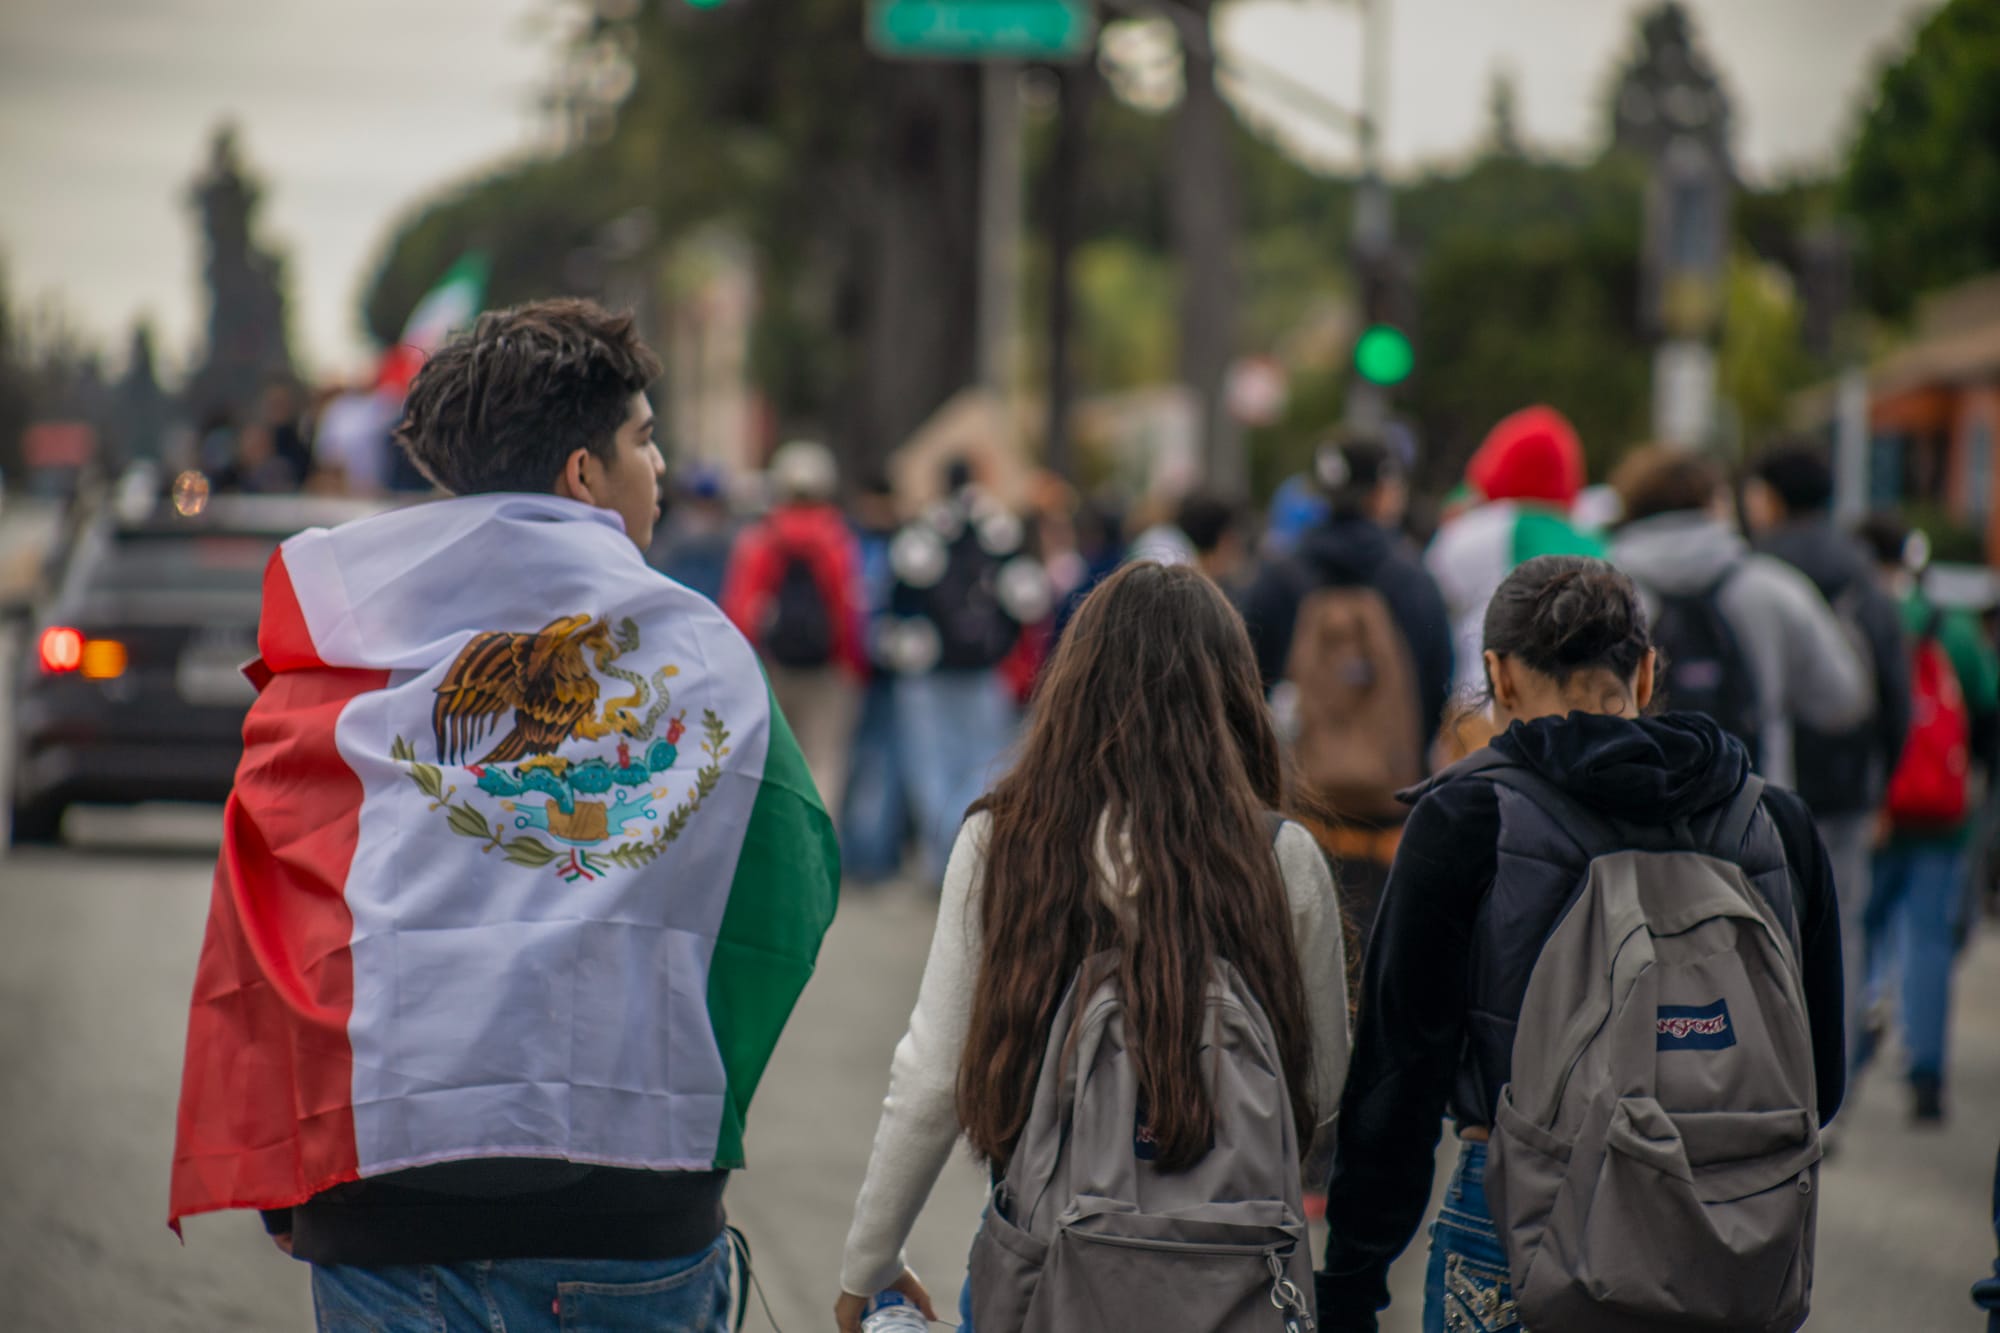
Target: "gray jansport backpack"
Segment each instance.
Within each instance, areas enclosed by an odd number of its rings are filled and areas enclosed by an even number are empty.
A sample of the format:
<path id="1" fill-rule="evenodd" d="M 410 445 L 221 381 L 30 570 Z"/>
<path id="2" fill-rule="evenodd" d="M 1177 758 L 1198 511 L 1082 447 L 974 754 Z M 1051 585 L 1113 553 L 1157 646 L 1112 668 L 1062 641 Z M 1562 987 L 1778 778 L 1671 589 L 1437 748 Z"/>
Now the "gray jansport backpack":
<path id="1" fill-rule="evenodd" d="M 1152 1166 L 1113 956 L 1101 955 L 1087 962 L 1054 1019 L 1028 1122 L 974 1244 L 970 1260 L 973 1324 L 983 1333 L 1103 1333 L 1114 1329 L 1156 1333 L 1310 1333 L 1311 1266 L 1302 1207 L 1299 1145 L 1280 1062 L 1268 1021 L 1234 966 L 1218 961 L 1209 985 L 1203 1029 L 1203 1063 L 1212 1070 L 1215 1145 L 1193 1169 L 1168 1175 Z"/>
<path id="2" fill-rule="evenodd" d="M 1547 940 L 1530 977 L 1492 1135 L 1486 1182 L 1522 1321 L 1528 1328 L 1596 1333 L 1790 1333 L 1806 1319 L 1811 1283 L 1820 1145 L 1812 1048 L 1794 938 L 1732 859 L 1757 813 L 1764 784 L 1748 777 L 1706 849 L 1633 850 L 1634 839 L 1526 770 L 1500 767 L 1490 774 L 1563 823 L 1591 856 L 1582 890 Z"/>

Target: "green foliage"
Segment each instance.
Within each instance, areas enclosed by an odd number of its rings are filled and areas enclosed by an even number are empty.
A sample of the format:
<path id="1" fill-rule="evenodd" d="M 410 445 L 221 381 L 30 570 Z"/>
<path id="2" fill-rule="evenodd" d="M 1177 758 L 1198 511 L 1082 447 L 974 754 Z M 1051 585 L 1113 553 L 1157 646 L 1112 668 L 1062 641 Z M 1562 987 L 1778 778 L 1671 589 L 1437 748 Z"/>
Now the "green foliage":
<path id="1" fill-rule="evenodd" d="M 1076 364 L 1081 380 L 1095 391 L 1117 391 L 1170 380 L 1174 372 L 1176 297 L 1171 263 L 1165 256 L 1125 240 L 1099 240 L 1079 248 L 1073 271 L 1079 315 L 1076 333 Z"/>
<path id="2" fill-rule="evenodd" d="M 1635 164 L 1616 155 L 1581 168 L 1517 157 L 1488 157 L 1458 176 L 1430 178 L 1398 199 L 1400 221 L 1424 256 L 1417 283 L 1416 374 L 1400 396 L 1416 419 L 1426 451 L 1417 478 L 1421 489 L 1439 494 L 1456 482 L 1471 452 L 1496 420 L 1537 401 L 1556 405 L 1574 422 L 1585 443 L 1593 476 L 1601 477 L 1625 449 L 1644 436 L 1648 422 L 1650 353 L 1637 323 L 1643 178 Z"/>
<path id="3" fill-rule="evenodd" d="M 1985 534 L 1977 528 L 1971 526 L 1941 503 L 1911 502 L 1898 506 L 1902 517 L 1912 530 L 1923 532 L 1930 540 L 1932 559 L 1940 563 L 1987 564 Z"/>
<path id="4" fill-rule="evenodd" d="M 1852 151 L 1842 191 L 1845 206 L 1859 221 L 1864 236 L 1863 287 L 1873 310 L 1900 317 L 1922 292 L 2000 267 L 2000 4 L 1992 0 L 1951 0 L 1923 23 L 1909 52 L 1884 70 Z"/>
<path id="5" fill-rule="evenodd" d="M 1739 251 L 1730 258 L 1726 279 L 1724 328 L 1717 369 L 1721 397 L 1734 406 L 1745 446 L 1754 449 L 1758 441 L 1783 426 L 1789 397 L 1812 380 L 1812 367 L 1799 342 L 1800 312 L 1790 281 L 1782 269 Z"/>

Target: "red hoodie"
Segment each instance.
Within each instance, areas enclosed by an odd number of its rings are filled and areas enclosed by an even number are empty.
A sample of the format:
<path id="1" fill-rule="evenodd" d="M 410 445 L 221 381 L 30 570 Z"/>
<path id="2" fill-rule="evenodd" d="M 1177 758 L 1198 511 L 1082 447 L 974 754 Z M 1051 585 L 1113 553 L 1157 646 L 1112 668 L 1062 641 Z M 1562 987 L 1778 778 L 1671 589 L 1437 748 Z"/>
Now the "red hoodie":
<path id="1" fill-rule="evenodd" d="M 825 601 L 834 631 L 833 660 L 857 675 L 866 674 L 865 621 L 860 593 L 858 545 L 842 514 L 832 504 L 794 503 L 780 506 L 740 535 L 730 558 L 721 600 L 722 609 L 752 644 L 762 651 L 761 631 L 790 559 L 795 556 L 808 562 Z"/>

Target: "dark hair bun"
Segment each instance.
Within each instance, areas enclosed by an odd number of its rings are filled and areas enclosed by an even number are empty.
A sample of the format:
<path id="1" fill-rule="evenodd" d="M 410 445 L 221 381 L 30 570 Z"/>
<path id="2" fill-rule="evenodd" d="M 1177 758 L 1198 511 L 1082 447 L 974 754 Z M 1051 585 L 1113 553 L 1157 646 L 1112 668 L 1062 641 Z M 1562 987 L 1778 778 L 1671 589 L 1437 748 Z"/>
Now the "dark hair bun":
<path id="1" fill-rule="evenodd" d="M 1564 682 L 1580 670 L 1606 669 L 1628 679 L 1651 647 L 1646 616 L 1636 587 L 1628 577 L 1604 561 L 1576 556 L 1543 556 L 1522 563 L 1502 583 L 1488 607 L 1483 646 Z"/>
<path id="2" fill-rule="evenodd" d="M 1584 666 L 1599 662 L 1633 633 L 1638 613 L 1623 582 L 1613 573 L 1585 568 L 1565 571 L 1549 581 L 1536 598 L 1531 615 L 1532 635 L 1555 661 L 1567 666 Z"/>

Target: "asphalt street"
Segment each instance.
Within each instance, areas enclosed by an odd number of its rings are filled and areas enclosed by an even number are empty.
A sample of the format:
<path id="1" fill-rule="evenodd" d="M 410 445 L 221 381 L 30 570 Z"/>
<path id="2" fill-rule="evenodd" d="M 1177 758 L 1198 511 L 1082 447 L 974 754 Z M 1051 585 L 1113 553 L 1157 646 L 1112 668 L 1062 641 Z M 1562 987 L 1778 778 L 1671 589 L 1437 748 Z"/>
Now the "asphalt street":
<path id="1" fill-rule="evenodd" d="M 206 906 L 216 824 L 213 814 L 87 812 L 72 824 L 84 847 L 19 854 L 0 864 L 0 1328 L 18 1333 L 220 1333 L 311 1328 L 305 1270 L 271 1248 L 252 1214 L 192 1219 L 184 1247 L 165 1226 L 167 1171 L 188 995 Z M 875 1126 L 890 1054 L 913 999 L 932 924 L 927 895 L 911 887 L 848 895 L 808 991 L 760 1091 L 750 1126 L 751 1169 L 731 1187 L 731 1214 L 752 1238 L 762 1283 L 782 1333 L 829 1329 L 839 1254 Z M 1988 1196 L 2000 1126 L 2000 932 L 1988 929 L 1963 964 L 1953 1044 L 1952 1120 L 1940 1131 L 1910 1129 L 1900 1085 L 1883 1070 L 1869 1078 L 1842 1122 L 1838 1152 L 1823 1173 L 1814 1333 L 1977 1330 L 1984 1326 L 1966 1300 L 1966 1287 L 1993 1259 Z M 980 1173 L 963 1158 L 954 1161 L 911 1243 L 911 1260 L 941 1296 L 956 1292 L 981 1200 Z M 1385 1330 L 1417 1329 L 1422 1245 L 1402 1262 Z"/>

